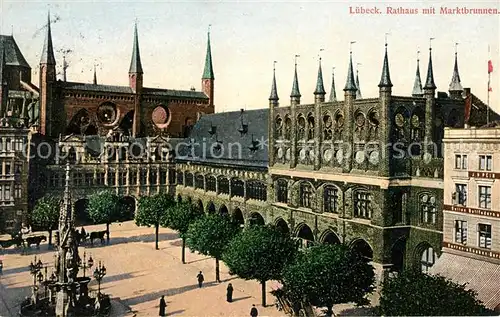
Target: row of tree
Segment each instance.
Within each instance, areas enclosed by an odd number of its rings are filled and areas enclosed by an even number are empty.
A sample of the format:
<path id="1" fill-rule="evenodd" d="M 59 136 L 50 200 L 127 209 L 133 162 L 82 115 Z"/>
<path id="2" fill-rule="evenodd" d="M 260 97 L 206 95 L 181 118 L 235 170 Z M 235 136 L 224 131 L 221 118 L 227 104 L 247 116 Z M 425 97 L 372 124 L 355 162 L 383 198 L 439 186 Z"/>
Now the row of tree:
<path id="1" fill-rule="evenodd" d="M 192 204 L 185 202 L 176 202 L 169 196 L 161 194 L 139 199 L 135 218 L 136 224 L 142 226 L 153 226 L 155 230 L 155 248 L 158 249 L 158 239 L 159 227 L 167 227 L 177 231 L 182 239 L 182 263 L 185 263 L 185 245 L 192 250 L 214 258 L 216 281 L 220 283 L 219 260 L 224 261 L 231 273 L 248 280 L 256 280 L 262 284 L 262 304 L 266 306 L 266 282 L 272 280 L 280 281 L 283 285 L 283 294 L 293 302 L 306 302 L 316 306 L 327 308 L 327 315 L 333 315 L 333 305 L 342 303 L 353 302 L 360 305 L 369 303 L 366 296 L 374 290 L 375 275 L 372 267 L 365 258 L 343 245 L 317 245 L 300 251 L 296 241 L 273 226 L 248 226 L 244 230 L 228 216 L 216 214 L 205 214 Z M 389 278 L 383 283 L 378 313 L 382 315 L 487 315 L 492 314 L 476 297 L 473 291 L 439 276 L 433 276 L 413 271 L 408 271 Z M 109 233 L 109 223 L 118 219 L 127 211 L 118 196 L 108 192 L 100 192 L 89 197 L 88 211 L 91 219 L 98 223 L 106 223 Z M 38 201 L 32 216 L 32 222 L 47 228 L 56 228 L 59 214 L 59 198 L 52 196 L 47 196 Z"/>
<path id="2" fill-rule="evenodd" d="M 107 238 L 108 244 L 110 239 L 109 226 L 112 222 L 123 220 L 130 212 L 130 206 L 124 203 L 121 197 L 110 191 L 100 191 L 90 195 L 88 200 L 87 211 L 90 218 L 94 223 L 99 224 L 103 223 L 106 224 Z M 58 229 L 59 216 L 62 200 L 60 196 L 48 194 L 44 196 L 37 201 L 33 210 L 30 215 L 30 219 L 31 223 L 40 229 L 49 231 L 49 245 L 52 245 L 52 231 Z"/>

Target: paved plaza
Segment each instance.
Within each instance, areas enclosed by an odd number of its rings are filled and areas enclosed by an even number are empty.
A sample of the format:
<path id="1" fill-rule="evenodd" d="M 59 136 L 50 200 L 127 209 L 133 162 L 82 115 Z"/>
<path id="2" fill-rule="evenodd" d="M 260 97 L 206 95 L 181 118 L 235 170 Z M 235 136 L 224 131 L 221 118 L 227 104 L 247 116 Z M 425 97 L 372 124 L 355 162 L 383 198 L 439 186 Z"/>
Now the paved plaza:
<path id="1" fill-rule="evenodd" d="M 256 304 L 260 316 L 284 316 L 274 308 L 274 297 L 268 293 L 267 297 L 268 307 L 261 307 L 260 285 L 255 281 L 247 281 L 229 275 L 226 267 L 221 262 L 221 283 L 215 283 L 215 261 L 211 258 L 199 255 L 186 250 L 186 264 L 181 264 L 181 241 L 176 233 L 169 229 L 161 228 L 159 250 L 154 250 L 154 228 L 138 227 L 132 221 L 124 223 L 110 225 L 111 237 L 110 246 L 97 244 L 80 247 L 80 257 L 85 252 L 93 257 L 95 263 L 102 261 L 108 271 L 101 284 L 101 291 L 112 296 L 113 302 L 112 316 L 157 316 L 159 300 L 162 294 L 167 298 L 167 316 L 248 316 L 252 304 Z M 47 244 L 43 244 L 39 250 L 31 249 L 27 255 L 20 255 L 19 249 L 10 248 L 1 252 L 4 264 L 3 273 L 0 277 L 0 316 L 17 316 L 20 303 L 26 296 L 30 296 L 33 280 L 28 268 L 35 255 L 50 266 L 48 270 L 50 275 L 55 253 L 47 249 Z M 233 303 L 226 303 L 226 287 L 230 281 L 234 285 Z M 199 271 L 203 271 L 205 283 L 202 289 L 198 288 L 196 276 Z M 87 232 L 106 229 L 104 225 L 84 227 Z M 97 290 L 97 282 L 93 280 L 90 285 L 91 290 Z M 273 283 L 268 283 L 268 291 L 272 291 Z M 346 306 L 340 306 L 335 309 L 337 313 Z M 349 309 L 344 314 L 353 314 L 353 310 Z M 87 276 L 93 271 L 87 270 Z"/>

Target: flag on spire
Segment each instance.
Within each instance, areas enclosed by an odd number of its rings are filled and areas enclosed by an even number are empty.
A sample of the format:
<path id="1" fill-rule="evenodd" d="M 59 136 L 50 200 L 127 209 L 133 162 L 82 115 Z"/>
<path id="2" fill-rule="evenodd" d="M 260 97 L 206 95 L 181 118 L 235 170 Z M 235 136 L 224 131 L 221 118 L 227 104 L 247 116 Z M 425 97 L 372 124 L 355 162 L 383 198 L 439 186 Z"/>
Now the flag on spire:
<path id="1" fill-rule="evenodd" d="M 492 59 L 488 60 L 488 73 L 492 73 L 493 71 L 493 65 L 491 60 Z"/>
<path id="2" fill-rule="evenodd" d="M 490 53 L 490 47 L 488 44 L 488 56 L 489 60 L 488 61 L 488 92 L 491 92 L 492 90 L 490 83 L 491 77 L 490 79 L 491 75 L 490 75 L 493 71 L 493 66 Z"/>

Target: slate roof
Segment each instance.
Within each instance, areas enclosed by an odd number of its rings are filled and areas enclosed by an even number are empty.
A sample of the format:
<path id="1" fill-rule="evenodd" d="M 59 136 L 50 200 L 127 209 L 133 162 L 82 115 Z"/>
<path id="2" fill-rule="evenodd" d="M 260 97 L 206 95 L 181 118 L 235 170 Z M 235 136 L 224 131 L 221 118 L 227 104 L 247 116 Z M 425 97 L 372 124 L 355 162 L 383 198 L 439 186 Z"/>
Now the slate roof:
<path id="1" fill-rule="evenodd" d="M 182 90 L 163 89 L 155 88 L 148 88 L 144 87 L 142 91 L 144 95 L 163 96 L 171 97 L 192 98 L 204 99 L 209 100 L 208 96 L 204 93 L 200 91 Z"/>
<path id="2" fill-rule="evenodd" d="M 30 66 L 27 62 L 17 44 L 12 36 L 0 35 L 0 52 L 3 46 L 5 49 L 6 64 L 9 65 L 19 66 L 26 67 L 30 68 Z"/>
<path id="3" fill-rule="evenodd" d="M 268 146 L 267 142 L 268 138 L 268 108 L 264 109 L 219 113 L 202 116 L 192 129 L 190 137 L 186 138 L 184 146 L 179 146 L 179 152 L 177 155 L 176 160 L 183 162 L 188 161 L 195 163 L 208 163 L 214 165 L 224 165 L 259 168 L 267 168 L 268 162 Z M 242 123 L 248 126 L 247 133 L 241 134 Z M 220 141 L 221 149 L 219 153 L 217 150 L 210 150 Z M 206 151 L 202 151 L 205 146 Z M 250 150 L 253 146 L 254 151 Z M 188 144 L 192 144 L 191 148 Z"/>
<path id="4" fill-rule="evenodd" d="M 106 92 L 119 93 L 134 94 L 131 88 L 127 86 L 100 85 L 96 85 L 87 83 L 65 82 L 59 81 L 58 83 L 62 88 L 70 90 L 79 90 L 97 92 Z"/>
<path id="5" fill-rule="evenodd" d="M 58 82 L 64 89 L 73 90 L 79 90 L 93 92 L 116 93 L 133 94 L 133 90 L 129 86 L 98 85 L 86 83 L 68 82 L 64 82 L 60 81 L 62 82 Z M 157 96 L 169 97 L 184 98 L 192 98 L 208 100 L 208 98 L 203 92 L 199 91 L 190 91 L 166 89 L 149 88 L 145 87 L 142 91 L 142 95 Z"/>

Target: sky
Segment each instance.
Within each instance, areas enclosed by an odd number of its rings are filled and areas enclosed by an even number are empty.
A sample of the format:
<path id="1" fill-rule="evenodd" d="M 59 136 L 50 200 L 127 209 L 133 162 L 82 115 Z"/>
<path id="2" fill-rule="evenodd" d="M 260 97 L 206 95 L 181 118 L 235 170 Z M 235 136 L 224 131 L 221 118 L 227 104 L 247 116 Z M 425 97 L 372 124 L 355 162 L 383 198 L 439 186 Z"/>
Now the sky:
<path id="1" fill-rule="evenodd" d="M 319 55 L 322 59 L 325 87 L 329 95 L 333 66 L 338 99 L 343 99 L 343 90 L 346 80 L 351 40 L 354 62 L 359 72 L 361 92 L 364 98 L 377 97 L 383 59 L 385 38 L 387 33 L 389 61 L 394 96 L 411 96 L 416 67 L 417 50 L 421 50 L 420 57 L 421 74 L 424 82 L 427 68 L 430 37 L 435 38 L 432 42 L 434 76 L 438 91 L 447 91 L 453 71 L 455 43 L 459 43 L 457 47 L 460 73 L 463 87 L 468 87 L 486 103 L 487 99 L 487 60 L 491 57 L 494 68 L 491 78 L 490 106 L 500 113 L 500 15 L 439 15 L 440 7 L 495 8 L 500 11 L 500 1 L 417 1 L 395 2 L 368 1 L 126 1 L 42 1 L 0 0 L 0 33 L 8 35 L 12 33 L 33 71 L 33 82 L 38 86 L 38 65 L 45 35 L 45 27 L 49 8 L 53 19 L 52 30 L 53 42 L 59 71 L 62 64 L 63 51 L 72 51 L 66 54 L 69 65 L 67 76 L 69 81 L 92 82 L 93 64 L 97 64 L 98 83 L 113 85 L 128 85 L 128 72 L 132 47 L 134 22 L 137 21 L 145 86 L 188 90 L 193 87 L 200 91 L 206 48 L 207 30 L 211 24 L 212 53 L 215 76 L 215 106 L 217 112 L 262 108 L 267 107 L 272 77 L 273 61 L 277 61 L 276 70 L 278 93 L 281 105 L 288 106 L 292 84 L 295 55 L 301 55 L 297 59 L 300 91 L 302 95 L 302 103 L 313 103 Z M 419 10 L 419 14 L 386 14 L 387 7 Z M 350 14 L 357 7 L 369 8 L 378 7 L 383 14 Z M 423 14 L 421 9 L 435 7 L 436 15 Z"/>

